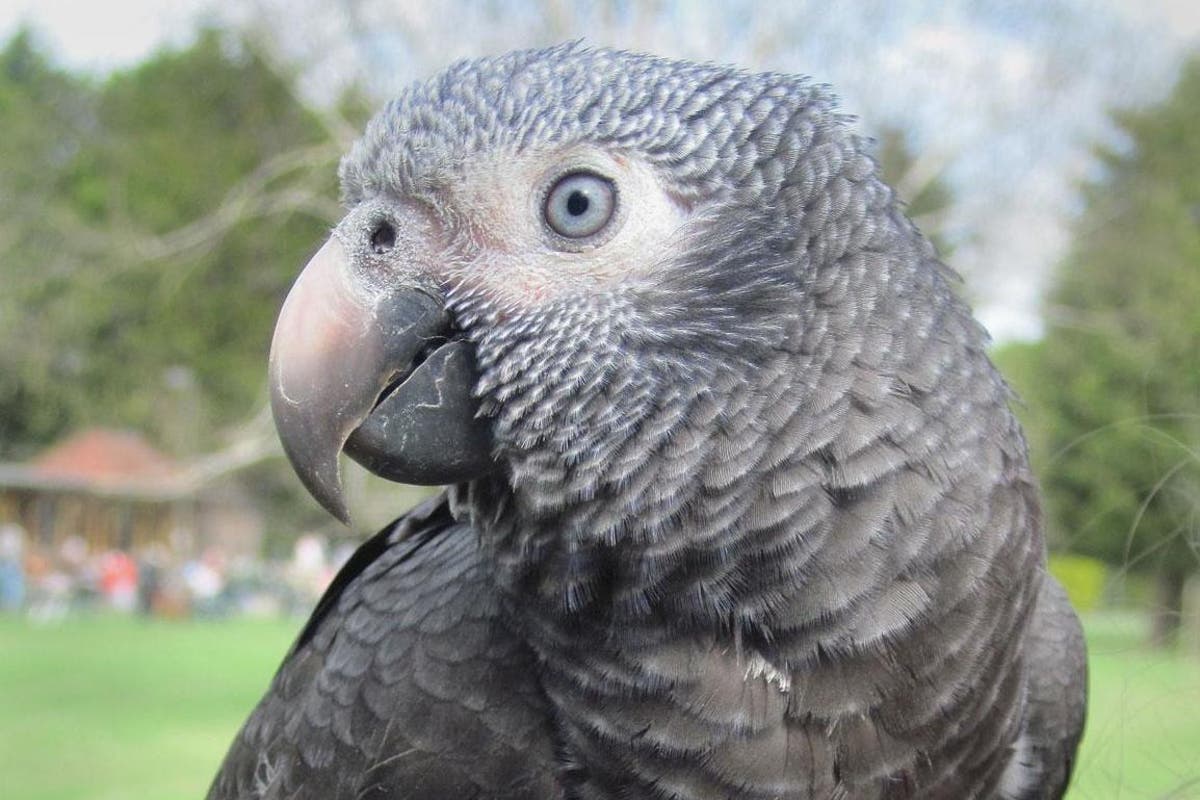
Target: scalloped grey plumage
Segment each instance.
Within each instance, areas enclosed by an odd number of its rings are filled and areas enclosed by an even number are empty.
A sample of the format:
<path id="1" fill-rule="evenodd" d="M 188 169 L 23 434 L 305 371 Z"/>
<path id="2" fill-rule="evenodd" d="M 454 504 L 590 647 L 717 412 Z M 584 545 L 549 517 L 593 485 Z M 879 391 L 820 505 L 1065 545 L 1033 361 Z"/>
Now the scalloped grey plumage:
<path id="1" fill-rule="evenodd" d="M 450 287 L 448 302 L 477 348 L 480 399 L 492 417 L 502 474 L 455 487 L 368 542 L 339 576 L 231 749 L 208 797 L 519 798 L 1054 798 L 1064 792 L 1084 717 L 1083 645 L 1077 619 L 1045 567 L 1039 507 L 1021 432 L 1008 407 L 1008 390 L 985 356 L 986 336 L 950 287 L 951 274 L 910 222 L 827 88 L 794 78 L 571 45 L 458 63 L 387 105 L 341 164 L 346 203 L 416 194 L 455 180 L 465 154 L 527 152 L 584 141 L 644 159 L 671 191 L 704 211 L 693 237 L 654 276 L 526 311 L 494 308 L 484 296 Z"/>

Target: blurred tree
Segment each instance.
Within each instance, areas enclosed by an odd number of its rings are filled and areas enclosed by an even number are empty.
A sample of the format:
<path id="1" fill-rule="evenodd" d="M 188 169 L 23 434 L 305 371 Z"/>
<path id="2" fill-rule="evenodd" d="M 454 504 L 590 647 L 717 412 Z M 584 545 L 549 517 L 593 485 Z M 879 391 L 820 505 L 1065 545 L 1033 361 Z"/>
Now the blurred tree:
<path id="1" fill-rule="evenodd" d="M 71 418 L 70 404 L 60 395 L 41 391 L 60 380 L 54 333 L 33 310 L 56 291 L 73 266 L 58 247 L 65 221 L 72 217 L 68 205 L 62 201 L 62 190 L 69 182 L 77 155 L 95 126 L 93 89 L 87 83 L 54 68 L 37 49 L 31 33 L 21 29 L 0 51 L 0 115 L 5 133 L 0 138 L 0 272 L 0 388 L 0 455 L 22 451 L 27 443 L 46 442 L 64 428 Z"/>
<path id="2" fill-rule="evenodd" d="M 20 367 L 4 375 L 0 390 L 5 429 L 0 444 L 10 455 L 41 444 L 67 426 L 117 423 L 149 431 L 168 446 L 185 453 L 213 447 L 219 430 L 250 415 L 261 401 L 265 359 L 272 324 L 281 299 L 307 253 L 338 214 L 333 174 L 341 148 L 290 90 L 292 85 L 239 39 L 205 30 L 188 49 L 163 53 L 94 87 L 51 70 L 22 33 L 6 47 L 0 97 L 8 100 L 17 138 L 7 134 L 0 155 L 0 174 L 13 174 L 33 187 L 34 193 L 7 195 L 16 215 L 6 214 L 0 280 L 15 290 L 6 295 L 0 363 Z"/>
<path id="3" fill-rule="evenodd" d="M 96 424 L 138 428 L 183 458 L 196 482 L 213 481 L 233 471 L 268 513 L 267 550 L 284 552 L 297 532 L 329 524 L 329 518 L 301 488 L 283 458 L 265 404 L 266 356 L 275 315 L 299 267 L 342 213 L 336 198 L 336 165 L 374 104 L 352 85 L 318 108 L 297 97 L 295 75 L 271 59 L 253 37 L 206 29 L 185 49 L 160 52 L 134 68 L 96 82 L 59 70 L 40 52 L 32 35 L 22 31 L 0 49 L 0 110 L 6 133 L 0 140 L 0 350 L 0 459 L 22 458 L 74 427 Z M 352 484 L 362 478 L 353 468 L 347 476 Z"/>
<path id="4" fill-rule="evenodd" d="M 918 159 L 905 130 L 894 126 L 884 126 L 877 137 L 876 156 L 883 176 L 889 185 L 893 186 L 904 203 L 908 215 L 934 244 L 943 260 L 949 259 L 954 247 L 946 233 L 947 215 L 954 207 L 954 197 L 946 179 L 944 162 Z"/>
<path id="5" fill-rule="evenodd" d="M 68 74 L 50 65 L 28 32 L 19 32 L 0 52 L 0 112 L 6 133 L 0 140 L 0 366 L 0 459 L 25 457 L 71 428 L 86 425 L 119 425 L 139 429 L 188 461 L 198 481 L 212 480 L 280 453 L 264 405 L 265 366 L 270 333 L 283 296 L 306 256 L 339 216 L 334 173 L 345 142 L 293 93 L 294 81 L 240 37 L 208 30 L 186 49 L 161 52 L 137 67 L 97 82 Z M 270 546 L 328 518 L 305 494 L 281 459 L 246 471 L 239 477 L 268 511 Z M 345 104 L 361 115 L 361 103 L 351 95 Z"/>
<path id="6" fill-rule="evenodd" d="M 1116 116 L 1131 145 L 1126 152 L 1101 151 L 1104 176 L 1085 189 L 1084 208 L 1071 253 L 1059 269 L 1045 309 L 1050 332 L 1042 343 L 1009 348 L 998 355 L 1029 404 L 1029 419 L 1055 537 L 1075 551 L 1096 556 L 1124 569 L 1154 571 L 1158 588 L 1153 631 L 1156 644 L 1171 643 L 1179 627 L 1184 579 L 1200 565 L 1200 135 L 1200 58 L 1185 68 L 1171 97 L 1156 108 Z"/>
<path id="7" fill-rule="evenodd" d="M 153 431 L 175 447 L 214 442 L 173 425 L 190 410 L 211 431 L 248 416 L 260 398 L 266 349 L 279 302 L 308 251 L 337 213 L 332 177 L 339 152 L 330 146 L 314 116 L 295 99 L 288 83 L 239 41 L 206 30 L 189 50 L 159 55 L 132 71 L 112 77 L 100 94 L 97 117 L 103 134 L 81 153 L 73 191 L 79 212 L 90 225 L 110 232 L 101 263 L 76 279 L 93 300 L 74 341 L 87 343 L 80 376 L 104 412 Z M 152 390 L 131 393 L 131 386 Z"/>

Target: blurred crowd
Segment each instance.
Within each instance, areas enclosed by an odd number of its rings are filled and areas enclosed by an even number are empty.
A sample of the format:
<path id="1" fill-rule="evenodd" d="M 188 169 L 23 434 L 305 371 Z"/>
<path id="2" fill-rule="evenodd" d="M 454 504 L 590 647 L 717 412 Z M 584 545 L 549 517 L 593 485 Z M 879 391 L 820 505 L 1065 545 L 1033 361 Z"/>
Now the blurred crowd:
<path id="1" fill-rule="evenodd" d="M 319 534 L 305 534 L 297 539 L 288 558 L 273 561 L 229 556 L 214 548 L 190 557 L 179 557 L 163 544 L 152 544 L 132 553 L 116 549 L 92 553 L 83 537 L 68 536 L 53 550 L 30 545 L 24 530 L 16 524 L 0 525 L 0 611 L 26 614 L 39 621 L 53 621 L 69 615 L 103 610 L 165 618 L 296 615 L 307 613 L 355 548 L 350 542 L 334 546 Z"/>

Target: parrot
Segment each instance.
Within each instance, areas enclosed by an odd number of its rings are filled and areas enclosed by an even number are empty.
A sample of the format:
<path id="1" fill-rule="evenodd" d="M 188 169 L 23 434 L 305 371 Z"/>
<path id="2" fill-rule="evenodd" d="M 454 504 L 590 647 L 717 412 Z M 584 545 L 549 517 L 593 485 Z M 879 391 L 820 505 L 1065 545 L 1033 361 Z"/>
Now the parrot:
<path id="1" fill-rule="evenodd" d="M 808 78 L 571 43 L 458 62 L 386 103 L 339 164 L 344 216 L 295 281 L 278 316 L 267 369 L 272 411 L 284 452 L 305 488 L 333 517 L 349 522 L 339 463 L 342 454 L 395 483 L 443 487 L 363 544 L 336 575 L 229 749 L 208 794 L 209 800 L 462 798 L 844 800 L 1061 798 L 1069 781 L 1086 713 L 1086 659 L 1080 621 L 1048 567 L 1038 489 L 1010 389 L 987 357 L 989 337 L 959 294 L 957 277 L 913 222 L 831 89 Z"/>

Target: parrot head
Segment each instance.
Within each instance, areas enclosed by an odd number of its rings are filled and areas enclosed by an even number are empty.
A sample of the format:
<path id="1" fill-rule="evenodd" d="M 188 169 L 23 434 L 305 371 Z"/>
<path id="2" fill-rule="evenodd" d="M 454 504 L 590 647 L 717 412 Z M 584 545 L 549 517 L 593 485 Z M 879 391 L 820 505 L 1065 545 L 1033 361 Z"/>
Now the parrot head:
<path id="1" fill-rule="evenodd" d="M 342 450 L 378 475 L 406 483 L 446 484 L 497 475 L 519 493 L 532 514 L 622 491 L 630 503 L 674 514 L 715 447 L 734 466 L 739 446 L 767 459 L 768 433 L 787 419 L 771 410 L 786 391 L 788 410 L 808 401 L 821 411 L 821 374 L 862 342 L 873 297 L 847 298 L 847 281 L 872 270 L 886 279 L 895 240 L 911 238 L 860 139 L 852 133 L 827 90 L 802 79 L 570 45 L 460 63 L 399 96 L 376 116 L 339 168 L 347 214 L 299 276 L 280 314 L 269 359 L 272 409 L 287 455 L 308 489 L 332 514 L 347 520 L 337 463 Z M 709 432 L 748 426 L 759 435 L 716 439 Z"/>

